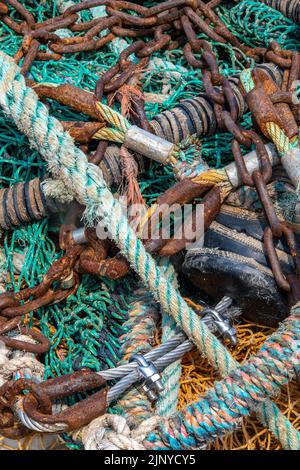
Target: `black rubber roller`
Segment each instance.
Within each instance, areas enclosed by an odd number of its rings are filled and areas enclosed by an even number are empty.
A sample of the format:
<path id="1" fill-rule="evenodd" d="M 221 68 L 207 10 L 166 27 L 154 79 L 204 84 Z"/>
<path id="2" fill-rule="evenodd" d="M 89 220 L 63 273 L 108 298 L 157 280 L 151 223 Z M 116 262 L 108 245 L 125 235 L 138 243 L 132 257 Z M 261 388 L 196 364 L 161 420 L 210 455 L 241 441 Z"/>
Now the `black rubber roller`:
<path id="1" fill-rule="evenodd" d="M 299 0 L 258 0 L 261 2 L 281 12 L 283 15 L 292 20 L 296 23 L 300 24 L 300 4 Z"/>
<path id="2" fill-rule="evenodd" d="M 266 223 L 264 217 L 254 212 L 224 205 L 216 219 L 205 234 L 203 248 L 192 248 L 187 252 L 182 267 L 182 272 L 189 281 L 207 294 L 217 300 L 226 295 L 233 298 L 237 306 L 242 309 L 243 316 L 252 321 L 270 326 L 277 326 L 278 322 L 284 319 L 289 311 L 287 295 L 276 284 L 263 243 L 263 236 Z M 277 240 L 275 248 L 284 275 L 291 274 L 295 271 L 293 261 L 285 241 Z M 300 247 L 299 236 L 296 232 L 296 241 Z"/>
<path id="3" fill-rule="evenodd" d="M 153 133 L 173 143 L 178 143 L 190 135 L 195 134 L 199 137 L 206 135 L 212 135 L 219 130 L 217 128 L 217 123 L 214 111 L 214 104 L 205 93 L 200 93 L 199 95 L 182 101 L 174 108 L 163 112 L 154 118 L 150 123 Z M 241 118 L 247 109 L 245 102 L 239 87 L 239 80 L 235 76 L 228 79 L 232 86 L 238 111 L 238 117 Z M 280 86 L 282 79 L 280 69 L 273 64 L 262 64 L 257 66 L 262 69 Z"/>
<path id="4" fill-rule="evenodd" d="M 184 275 L 197 287 L 204 291 L 216 301 L 221 299 L 225 295 L 233 298 L 237 306 L 241 308 L 243 316 L 249 320 L 261 324 L 274 327 L 288 315 L 289 310 L 286 298 L 281 293 L 277 287 L 271 271 L 263 267 L 261 264 L 250 258 L 214 248 L 202 248 L 188 251 L 182 269 Z"/>

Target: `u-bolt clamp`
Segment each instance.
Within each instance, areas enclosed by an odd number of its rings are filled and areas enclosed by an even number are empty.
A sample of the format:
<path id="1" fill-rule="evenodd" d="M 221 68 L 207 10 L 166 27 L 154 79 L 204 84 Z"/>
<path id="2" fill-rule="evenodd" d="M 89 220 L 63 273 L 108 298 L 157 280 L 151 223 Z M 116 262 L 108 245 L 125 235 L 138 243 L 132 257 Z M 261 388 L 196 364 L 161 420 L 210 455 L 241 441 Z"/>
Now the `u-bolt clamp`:
<path id="1" fill-rule="evenodd" d="M 137 369 L 143 379 L 145 379 L 143 384 L 142 389 L 146 394 L 150 401 L 154 401 L 158 399 L 159 395 L 164 389 L 164 387 L 161 380 L 161 376 L 158 370 L 154 364 L 146 359 L 143 355 L 139 354 L 135 354 L 130 358 L 130 362 L 137 361 Z"/>

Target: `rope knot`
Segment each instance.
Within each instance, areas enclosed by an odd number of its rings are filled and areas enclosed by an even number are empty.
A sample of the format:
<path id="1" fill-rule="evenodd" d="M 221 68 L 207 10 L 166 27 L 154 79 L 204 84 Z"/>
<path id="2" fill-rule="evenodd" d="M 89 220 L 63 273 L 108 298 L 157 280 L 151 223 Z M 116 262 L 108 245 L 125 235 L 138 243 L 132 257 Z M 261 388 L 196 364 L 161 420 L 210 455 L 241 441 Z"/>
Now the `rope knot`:
<path id="1" fill-rule="evenodd" d="M 82 441 L 86 450 L 146 450 L 142 443 L 147 435 L 155 429 L 159 421 L 159 418 L 155 416 L 146 420 L 137 428 L 133 430 L 130 429 L 125 418 L 117 415 L 106 414 L 92 421 L 88 426 L 83 429 L 82 437 Z"/>

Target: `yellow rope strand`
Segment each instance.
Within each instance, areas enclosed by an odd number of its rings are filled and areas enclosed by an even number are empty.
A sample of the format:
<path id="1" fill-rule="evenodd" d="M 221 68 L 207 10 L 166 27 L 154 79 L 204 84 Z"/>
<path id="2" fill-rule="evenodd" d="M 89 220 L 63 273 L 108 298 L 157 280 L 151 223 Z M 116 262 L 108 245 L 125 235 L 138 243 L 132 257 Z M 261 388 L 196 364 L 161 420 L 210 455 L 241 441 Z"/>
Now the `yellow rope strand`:
<path id="1" fill-rule="evenodd" d="M 216 184 L 224 182 L 228 182 L 230 184 L 227 176 L 225 171 L 223 170 L 208 170 L 191 179 L 192 182 L 201 184 L 202 183 L 209 183 Z"/>
<path id="2" fill-rule="evenodd" d="M 93 139 L 100 140 L 105 140 L 113 142 L 121 143 L 121 145 L 124 141 L 125 133 L 121 130 L 104 127 L 105 128 L 102 128 L 93 135 Z"/>
<path id="3" fill-rule="evenodd" d="M 119 113 L 103 103 L 97 102 L 96 105 L 97 110 L 101 119 L 108 122 L 110 124 L 119 130 L 124 132 L 125 133 L 131 126 L 131 125 L 127 119 L 125 118 Z"/>

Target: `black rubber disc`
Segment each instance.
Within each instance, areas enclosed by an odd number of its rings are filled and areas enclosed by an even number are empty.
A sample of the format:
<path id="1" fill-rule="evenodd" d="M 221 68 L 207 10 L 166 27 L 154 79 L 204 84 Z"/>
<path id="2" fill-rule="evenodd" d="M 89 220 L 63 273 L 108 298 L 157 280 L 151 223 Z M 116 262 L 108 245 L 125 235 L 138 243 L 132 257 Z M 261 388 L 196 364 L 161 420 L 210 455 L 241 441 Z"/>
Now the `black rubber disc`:
<path id="1" fill-rule="evenodd" d="M 242 310 L 244 317 L 257 323 L 274 327 L 288 315 L 289 309 L 286 300 L 278 289 L 271 272 L 254 261 L 228 252 L 221 251 L 217 249 L 210 249 L 205 248 L 197 250 L 192 250 L 187 253 L 182 268 L 182 273 L 196 286 L 204 291 L 217 301 L 225 295 L 232 297 L 236 303 Z"/>

